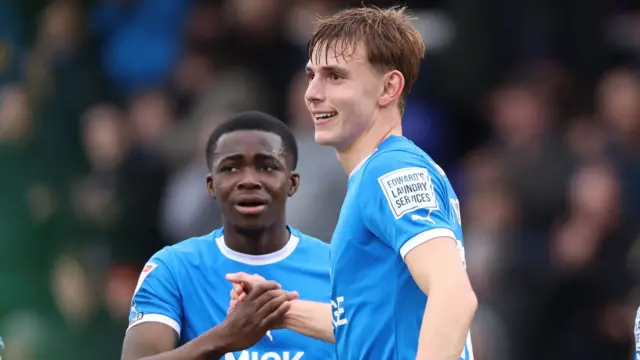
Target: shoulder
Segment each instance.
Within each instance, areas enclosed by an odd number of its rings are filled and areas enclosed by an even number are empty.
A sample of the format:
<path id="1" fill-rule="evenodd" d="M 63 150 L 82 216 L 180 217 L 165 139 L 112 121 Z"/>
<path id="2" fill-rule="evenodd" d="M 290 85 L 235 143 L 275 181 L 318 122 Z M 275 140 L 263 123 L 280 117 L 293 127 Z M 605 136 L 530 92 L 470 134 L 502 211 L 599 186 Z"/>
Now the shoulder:
<path id="1" fill-rule="evenodd" d="M 369 186 L 382 187 L 382 189 L 388 191 L 395 186 L 401 185 L 405 185 L 417 182 L 432 184 L 431 183 L 439 184 L 444 182 L 446 178 L 446 174 L 440 166 L 430 157 L 425 152 L 414 145 L 388 149 L 374 153 L 368 161 L 363 165 L 361 177 L 361 181 L 365 188 Z"/>
<path id="2" fill-rule="evenodd" d="M 365 207 L 367 212 L 378 213 L 381 209 L 382 203 L 387 204 L 396 219 L 409 212 L 419 209 L 425 209 L 434 210 L 439 208 L 438 195 L 442 196 L 447 190 L 447 182 L 445 173 L 428 155 L 414 145 L 387 149 L 374 154 L 363 167 L 359 189 L 360 203 L 369 203 Z"/>
<path id="3" fill-rule="evenodd" d="M 330 246 L 328 243 L 322 240 L 306 234 L 299 230 L 294 228 L 290 227 L 291 231 L 294 236 L 298 237 L 299 241 L 299 246 L 306 247 L 315 248 L 328 251 Z"/>
<path id="4" fill-rule="evenodd" d="M 210 252 L 211 248 L 216 246 L 215 239 L 217 230 L 209 234 L 197 237 L 186 239 L 173 245 L 167 246 L 156 252 L 149 261 L 150 263 L 157 262 L 161 262 L 170 266 L 180 262 L 183 260 L 188 260 L 200 257 L 205 252 Z"/>
<path id="5" fill-rule="evenodd" d="M 305 234 L 297 229 L 291 228 L 292 234 L 298 238 L 298 243 L 296 251 L 299 255 L 304 255 L 304 257 L 308 257 L 315 258 L 324 259 L 329 256 L 330 248 L 330 244 L 312 236 Z"/>
<path id="6" fill-rule="evenodd" d="M 445 173 L 439 165 L 426 153 L 415 145 L 411 143 L 402 146 L 387 148 L 375 152 L 362 167 L 362 176 L 365 178 L 375 178 L 376 180 L 383 175 L 388 175 L 390 172 L 406 170 L 410 172 L 413 168 L 426 170 L 432 177 L 446 177 Z"/>

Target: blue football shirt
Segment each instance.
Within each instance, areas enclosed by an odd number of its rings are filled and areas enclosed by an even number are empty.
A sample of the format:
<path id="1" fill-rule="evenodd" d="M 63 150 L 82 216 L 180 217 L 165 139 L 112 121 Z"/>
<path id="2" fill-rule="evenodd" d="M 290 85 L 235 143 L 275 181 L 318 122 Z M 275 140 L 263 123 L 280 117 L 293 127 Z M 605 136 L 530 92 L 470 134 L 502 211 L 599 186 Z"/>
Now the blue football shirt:
<path id="1" fill-rule="evenodd" d="M 331 243 L 332 310 L 337 357 L 342 360 L 385 359 L 412 360 L 416 357 L 419 335 L 427 298 L 414 281 L 403 259 L 410 250 L 431 239 L 445 236 L 456 240 L 463 263 L 464 253 L 462 226 L 458 199 L 443 170 L 425 153 L 409 140 L 400 136 L 392 136 L 383 141 L 373 154 L 364 160 L 350 175 L 347 193 Z M 473 359 L 469 335 L 460 359 Z"/>
<path id="2" fill-rule="evenodd" d="M 277 252 L 264 255 L 249 255 L 236 252 L 227 247 L 224 241 L 223 230 L 219 229 L 206 236 L 189 239 L 161 250 L 152 256 L 141 273 L 132 302 L 129 328 L 145 322 L 160 322 L 172 327 L 180 337 L 179 345 L 185 344 L 225 320 L 232 285 L 224 279 L 226 274 L 238 272 L 255 273 L 279 283 L 286 289 L 297 290 L 301 299 L 326 303 L 330 302 L 329 245 L 317 239 L 305 235 L 299 231 L 290 227 L 291 236 L 286 246 Z M 333 359 L 335 352 L 334 345 L 307 337 L 286 329 L 271 330 L 253 348 L 224 356 L 225 360 L 294 360 Z"/>

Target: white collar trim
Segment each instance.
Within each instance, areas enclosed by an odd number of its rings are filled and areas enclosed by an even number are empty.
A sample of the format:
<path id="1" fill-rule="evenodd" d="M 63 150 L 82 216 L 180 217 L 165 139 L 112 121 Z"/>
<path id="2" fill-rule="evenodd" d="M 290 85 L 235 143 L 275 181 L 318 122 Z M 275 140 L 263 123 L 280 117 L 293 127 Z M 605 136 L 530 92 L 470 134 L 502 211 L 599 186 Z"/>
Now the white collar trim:
<path id="1" fill-rule="evenodd" d="M 299 242 L 299 238 L 291 233 L 290 237 L 286 245 L 279 250 L 268 254 L 258 255 L 253 255 L 241 253 L 230 249 L 225 243 L 223 235 L 215 239 L 219 249 L 224 256 L 232 260 L 249 265 L 269 265 L 283 260 L 293 253 Z"/>
<path id="2" fill-rule="evenodd" d="M 365 163 L 373 154 L 373 153 L 372 153 L 368 155 L 363 159 L 361 160 L 351 172 L 349 175 L 349 178 L 353 176 Z M 374 154 L 377 149 L 377 147 L 374 151 L 374 152 Z"/>

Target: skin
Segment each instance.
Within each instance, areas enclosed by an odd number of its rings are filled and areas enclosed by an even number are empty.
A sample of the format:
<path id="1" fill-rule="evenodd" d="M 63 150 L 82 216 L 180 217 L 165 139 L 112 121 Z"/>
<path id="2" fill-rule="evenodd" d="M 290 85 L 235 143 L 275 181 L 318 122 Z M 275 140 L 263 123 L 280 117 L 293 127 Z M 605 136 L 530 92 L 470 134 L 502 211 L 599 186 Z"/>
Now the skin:
<path id="1" fill-rule="evenodd" d="M 381 142 L 390 135 L 401 135 L 401 113 L 398 103 L 405 81 L 403 75 L 397 70 L 383 71 L 372 66 L 367 59 L 365 46 L 359 45 L 354 49 L 342 49 L 339 42 L 333 46 L 318 46 L 316 56 L 309 60 L 305 69 L 308 81 L 308 85 L 305 95 L 305 102 L 314 122 L 316 143 L 327 145 L 337 149 L 339 159 L 348 173 Z M 326 121 L 314 118 L 316 113 L 336 111 L 338 115 Z"/>
<path id="2" fill-rule="evenodd" d="M 286 226 L 285 213 L 286 199 L 296 193 L 299 183 L 299 175 L 292 170 L 292 156 L 285 151 L 280 137 L 275 134 L 259 131 L 236 131 L 222 136 L 218 141 L 211 172 L 206 179 L 208 193 L 218 201 L 222 210 L 226 244 L 233 250 L 248 254 L 264 254 L 276 251 L 285 246 L 290 235 Z M 266 281 L 259 284 L 244 284 L 241 304 L 221 323 L 192 341 L 178 348 L 178 334 L 170 327 L 162 323 L 148 322 L 137 325 L 126 332 L 122 356 L 122 360 L 164 360 L 217 359 L 229 352 L 242 350 L 252 346 L 265 336 L 267 330 L 277 327 L 285 313 L 289 310 L 291 300 L 297 299 L 297 293 L 284 291 L 274 281 Z M 259 198 L 266 203 L 262 213 L 252 215 L 243 214 L 235 205 L 246 197 Z"/>
<path id="3" fill-rule="evenodd" d="M 299 175 L 292 170 L 292 156 L 284 151 L 282 140 L 278 135 L 259 131 L 238 131 L 221 136 L 219 140 L 213 160 L 212 171 L 207 177 L 207 188 L 210 195 L 217 200 L 221 208 L 225 233 L 225 242 L 231 249 L 241 253 L 257 255 L 270 253 L 283 248 L 289 238 L 285 215 L 286 199 L 296 193 L 300 180 Z M 248 216 L 238 211 L 236 204 L 248 196 L 259 198 L 266 202 L 265 210 L 261 214 Z"/>

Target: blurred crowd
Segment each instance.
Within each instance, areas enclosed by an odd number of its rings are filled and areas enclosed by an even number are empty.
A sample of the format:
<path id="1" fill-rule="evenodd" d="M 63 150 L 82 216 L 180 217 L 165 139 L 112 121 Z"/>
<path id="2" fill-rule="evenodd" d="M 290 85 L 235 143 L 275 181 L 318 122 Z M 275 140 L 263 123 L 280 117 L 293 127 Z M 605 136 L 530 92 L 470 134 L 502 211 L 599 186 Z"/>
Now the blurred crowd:
<path id="1" fill-rule="evenodd" d="M 9 360 L 118 358 L 137 275 L 147 259 L 160 248 L 210 231 L 221 224 L 218 206 L 206 193 L 204 147 L 209 132 L 230 113 L 257 108 L 279 117 L 291 127 L 299 141 L 301 188 L 288 204 L 288 223 L 329 242 L 345 192 L 346 178 L 332 150 L 314 144 L 312 123 L 304 106 L 306 41 L 315 18 L 352 4 L 394 5 L 393 1 L 286 0 L 0 0 L 0 327 Z M 480 302 L 472 333 L 477 360 L 546 359 L 631 359 L 634 316 L 640 296 L 640 3 L 631 0 L 407 1 L 427 45 L 426 58 L 402 119 L 406 134 L 445 168 L 461 200 L 468 269 Z"/>

